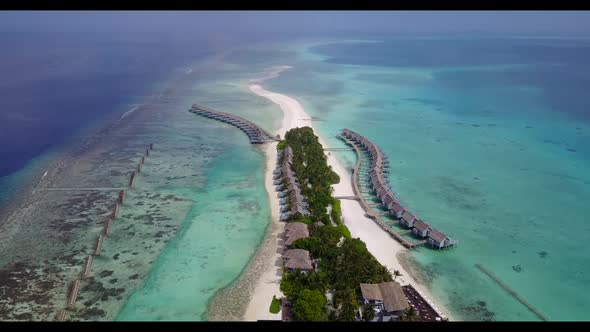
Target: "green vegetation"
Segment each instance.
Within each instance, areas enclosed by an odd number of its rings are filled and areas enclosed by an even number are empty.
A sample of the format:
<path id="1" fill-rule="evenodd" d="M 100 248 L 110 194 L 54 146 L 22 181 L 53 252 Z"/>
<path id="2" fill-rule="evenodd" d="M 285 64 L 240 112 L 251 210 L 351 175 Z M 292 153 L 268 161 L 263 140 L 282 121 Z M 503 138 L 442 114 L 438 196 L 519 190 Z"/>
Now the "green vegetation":
<path id="1" fill-rule="evenodd" d="M 319 291 L 315 290 L 304 289 L 299 295 L 297 299 L 294 303 L 292 309 L 295 316 L 298 320 L 307 321 L 317 321 L 326 320 L 327 317 L 325 312 L 326 300 L 323 293 Z"/>
<path id="2" fill-rule="evenodd" d="M 273 299 L 272 299 L 270 307 L 269 312 L 275 314 L 279 313 L 281 309 L 281 300 L 277 298 L 273 294 Z"/>
<path id="3" fill-rule="evenodd" d="M 311 236 L 294 242 L 292 247 L 308 250 L 319 263 L 319 270 L 306 275 L 300 272 L 287 272 L 283 274 L 280 287 L 281 291 L 292 301 L 295 317 L 300 320 L 325 320 L 354 321 L 359 307 L 358 299 L 359 283 L 375 283 L 393 280 L 388 270 L 377 261 L 367 249 L 365 243 L 358 239 L 351 238 L 350 232 L 342 221 L 340 201 L 332 197 L 332 185 L 340 181 L 339 177 L 328 165 L 322 146 L 310 127 L 292 129 L 286 133 L 285 138 L 280 144 L 283 148 L 289 145 L 293 151 L 293 168 L 301 185 L 302 193 L 308 202 L 310 215 L 306 217 L 293 217 L 290 221 L 302 221 L 309 225 L 320 220 L 325 226 L 311 228 Z M 331 289 L 336 291 L 333 300 L 334 313 L 327 314 L 325 292 Z M 328 215 L 328 206 L 331 206 L 331 211 Z"/>
<path id="4" fill-rule="evenodd" d="M 364 306 L 362 315 L 364 321 L 370 321 L 375 318 L 375 316 L 374 305 L 370 304 Z"/>
<path id="5" fill-rule="evenodd" d="M 419 318 L 418 314 L 414 308 L 412 307 L 407 308 L 404 312 L 400 317 L 400 321 L 419 321 L 420 318 Z"/>

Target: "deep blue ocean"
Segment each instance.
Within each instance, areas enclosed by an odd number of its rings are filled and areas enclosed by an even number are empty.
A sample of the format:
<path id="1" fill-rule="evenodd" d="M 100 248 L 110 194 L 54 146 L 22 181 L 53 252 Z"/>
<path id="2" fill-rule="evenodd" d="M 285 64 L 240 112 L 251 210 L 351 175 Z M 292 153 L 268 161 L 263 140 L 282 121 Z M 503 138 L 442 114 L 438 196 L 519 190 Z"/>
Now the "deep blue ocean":
<path id="1" fill-rule="evenodd" d="M 183 42 L 179 43 L 149 34 L 123 33 L 116 35 L 101 33 L 90 34 L 72 31 L 61 33 L 26 32 L 18 33 L 0 33 L 0 72 L 4 73 L 0 79 L 0 177 L 0 204 L 16 190 L 15 177 L 20 178 L 15 172 L 26 172 L 26 166 L 46 152 L 60 148 L 66 143 L 78 141 L 71 135 L 83 134 L 85 128 L 97 126 L 115 115 L 131 109 L 159 88 L 161 83 L 183 74 L 186 66 L 199 59 L 211 54 L 212 50 L 196 48 L 193 43 Z"/>

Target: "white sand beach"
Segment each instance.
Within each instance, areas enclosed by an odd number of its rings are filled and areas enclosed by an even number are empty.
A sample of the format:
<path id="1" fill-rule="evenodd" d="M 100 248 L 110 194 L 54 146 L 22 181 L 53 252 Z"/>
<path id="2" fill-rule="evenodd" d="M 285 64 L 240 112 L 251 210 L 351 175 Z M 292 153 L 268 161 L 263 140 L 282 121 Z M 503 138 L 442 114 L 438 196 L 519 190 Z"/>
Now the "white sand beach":
<path id="1" fill-rule="evenodd" d="M 351 200 L 341 200 L 343 218 L 353 237 L 359 238 L 366 243 L 368 249 L 380 263 L 386 266 L 392 271 L 397 269 L 404 275 L 395 279 L 402 285 L 411 284 L 440 311 L 448 318 L 448 311 L 432 301 L 432 297 L 422 285 L 418 284 L 402 266 L 398 261 L 397 254 L 407 249 L 391 237 L 369 218 L 365 217 L 365 213 L 359 202 Z M 279 288 L 280 280 L 280 267 L 270 263 L 267 270 L 257 284 L 244 316 L 244 320 L 249 321 L 261 319 L 280 319 L 280 314 L 274 315 L 269 313 L 269 308 L 273 295 L 282 296 Z M 266 90 L 259 84 L 251 84 L 249 87 L 250 91 L 279 105 L 284 115 L 282 125 L 278 133 L 283 137 L 286 132 L 292 128 L 308 126 L 313 128 L 312 121 L 299 102 L 291 97 Z M 269 144 L 264 147 L 267 155 L 267 166 L 265 182 L 266 188 L 269 193 L 273 222 L 281 226 L 277 228 L 277 233 L 282 232 L 285 223 L 279 222 L 279 202 L 272 183 L 272 172 L 276 164 L 276 144 Z M 334 186 L 334 196 L 354 196 L 350 174 L 333 154 L 328 154 L 328 163 L 340 177 L 340 183 Z M 291 67 L 281 65 L 263 79 L 249 81 L 260 83 L 266 79 L 277 77 L 280 72 Z M 282 255 L 275 249 L 276 254 L 271 261 L 279 263 Z M 315 133 L 319 136 L 320 143 L 325 147 L 329 147 L 314 128 Z"/>

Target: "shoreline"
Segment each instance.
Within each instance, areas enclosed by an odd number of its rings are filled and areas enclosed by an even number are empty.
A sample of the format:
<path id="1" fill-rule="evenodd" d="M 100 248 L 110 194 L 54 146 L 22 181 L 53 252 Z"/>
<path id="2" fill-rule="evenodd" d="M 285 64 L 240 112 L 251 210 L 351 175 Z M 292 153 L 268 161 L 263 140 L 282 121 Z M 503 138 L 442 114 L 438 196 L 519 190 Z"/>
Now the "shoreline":
<path id="1" fill-rule="evenodd" d="M 434 302 L 431 293 L 410 274 L 407 269 L 399 261 L 398 256 L 409 252 L 405 248 L 388 234 L 379 228 L 375 222 L 367 217 L 359 202 L 341 199 L 342 217 L 352 236 L 360 239 L 366 243 L 368 249 L 382 265 L 386 266 L 390 271 L 399 270 L 402 274 L 397 281 L 402 285 L 411 285 L 423 295 L 433 306 L 438 312 L 442 310 L 446 318 L 453 320 L 448 310 L 439 304 Z M 284 115 L 282 125 L 279 134 L 284 137 L 285 132 L 291 128 L 309 126 L 314 130 L 324 148 L 330 147 L 309 120 L 304 120 L 312 118 L 304 110 L 300 103 L 291 97 L 266 90 L 258 84 L 249 84 L 249 90 L 257 95 L 268 99 L 279 106 Z M 268 265 L 256 284 L 250 301 L 247 306 L 244 316 L 244 320 L 249 321 L 260 319 L 272 319 L 268 309 L 273 295 L 281 295 L 279 288 L 280 279 L 280 273 L 276 273 L 273 278 L 273 272 L 278 268 L 274 265 Z M 340 177 L 340 183 L 334 185 L 333 196 L 349 196 L 353 194 L 351 175 L 333 153 L 327 155 L 328 163 Z M 265 185 L 270 198 L 271 211 L 278 210 L 278 199 L 275 194 L 272 184 L 272 171 L 276 162 L 276 149 L 271 150 L 267 145 L 265 150 L 268 159 L 265 180 Z M 284 229 L 284 223 L 279 222 L 277 216 L 273 215 L 272 224 L 280 224 Z M 251 80 L 250 82 L 262 83 L 259 80 Z M 275 78 L 278 75 L 269 75 L 268 78 Z M 280 259 L 280 254 L 276 253 L 274 257 Z M 291 68 L 286 66 L 280 68 Z"/>

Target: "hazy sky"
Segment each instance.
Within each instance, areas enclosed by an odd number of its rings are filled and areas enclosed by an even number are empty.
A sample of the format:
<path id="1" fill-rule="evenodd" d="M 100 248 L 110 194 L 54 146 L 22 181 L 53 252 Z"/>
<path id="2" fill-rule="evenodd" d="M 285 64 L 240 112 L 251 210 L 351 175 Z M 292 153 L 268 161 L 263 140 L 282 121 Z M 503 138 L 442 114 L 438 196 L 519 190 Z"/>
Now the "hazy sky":
<path id="1" fill-rule="evenodd" d="M 211 33 L 228 34 L 245 33 L 255 34 L 270 33 L 295 33 L 303 35 L 346 33 L 352 32 L 365 33 L 418 33 L 423 34 L 446 33 L 553 34 L 590 35 L 590 11 L 384 11 L 195 11 L 173 12 L 175 11 L 111 12 L 106 11 L 86 12 L 67 11 L 63 12 L 13 12 L 0 12 L 0 32 L 23 31 L 131 31 L 189 33 Z"/>

